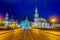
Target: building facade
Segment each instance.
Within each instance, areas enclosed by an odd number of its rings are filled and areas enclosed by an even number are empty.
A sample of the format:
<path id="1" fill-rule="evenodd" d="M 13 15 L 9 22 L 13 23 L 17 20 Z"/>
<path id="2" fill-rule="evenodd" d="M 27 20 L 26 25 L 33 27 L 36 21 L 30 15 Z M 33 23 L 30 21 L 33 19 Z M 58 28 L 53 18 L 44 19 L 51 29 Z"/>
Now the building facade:
<path id="1" fill-rule="evenodd" d="M 50 28 L 50 26 L 46 19 L 45 19 L 41 17 L 39 19 L 38 10 L 36 6 L 35 10 L 35 14 L 34 17 L 35 15 L 34 21 L 34 25 L 38 28 Z"/>
<path id="2" fill-rule="evenodd" d="M 31 28 L 30 23 L 26 17 L 26 20 L 22 21 L 20 25 L 21 25 L 22 29 L 30 29 Z"/>

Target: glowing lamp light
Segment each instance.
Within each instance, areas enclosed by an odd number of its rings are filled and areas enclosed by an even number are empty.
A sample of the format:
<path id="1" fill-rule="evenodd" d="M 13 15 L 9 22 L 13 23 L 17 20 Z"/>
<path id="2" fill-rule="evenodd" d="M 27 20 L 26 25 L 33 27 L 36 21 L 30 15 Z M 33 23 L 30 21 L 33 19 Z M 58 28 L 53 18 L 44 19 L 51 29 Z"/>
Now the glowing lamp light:
<path id="1" fill-rule="evenodd" d="M 58 21 L 58 17 L 56 16 L 51 16 L 49 19 L 51 23 L 56 23 Z"/>
<path id="2" fill-rule="evenodd" d="M 54 18 L 55 19 L 51 19 L 51 22 L 56 22 L 58 20 Z"/>
<path id="3" fill-rule="evenodd" d="M 58 20 L 59 19 L 55 16 L 51 17 L 50 18 L 50 22 L 52 23 L 52 27 L 53 29 L 55 24 Z"/>

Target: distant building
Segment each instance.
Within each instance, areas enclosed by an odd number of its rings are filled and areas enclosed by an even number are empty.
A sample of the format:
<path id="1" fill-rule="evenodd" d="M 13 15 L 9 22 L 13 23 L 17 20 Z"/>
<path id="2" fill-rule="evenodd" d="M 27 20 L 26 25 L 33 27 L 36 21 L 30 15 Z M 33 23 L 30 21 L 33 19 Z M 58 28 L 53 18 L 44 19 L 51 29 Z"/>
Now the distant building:
<path id="1" fill-rule="evenodd" d="M 7 29 L 9 24 L 11 22 L 8 20 L 8 13 L 6 13 L 6 15 L 5 15 L 5 19 L 2 18 L 2 19 L 0 19 L 0 27 L 1 29 Z M 2 20 L 2 19 L 4 19 Z"/>
<path id="2" fill-rule="evenodd" d="M 43 17 L 39 18 L 37 6 L 35 9 L 35 14 L 34 23 L 37 28 L 50 28 L 50 26 L 46 19 L 42 18 Z"/>
<path id="3" fill-rule="evenodd" d="M 21 22 L 21 24 L 20 24 L 23 30 L 24 29 L 30 29 L 31 28 L 30 23 L 26 17 L 26 20 Z"/>
<path id="4" fill-rule="evenodd" d="M 11 28 L 17 28 L 17 24 L 18 25 L 16 21 L 12 21 L 10 25 L 8 26 Z"/>
<path id="5" fill-rule="evenodd" d="M 16 19 L 15 21 L 12 16 L 11 23 L 9 25 L 10 28 L 18 28 L 18 24 Z"/>
<path id="6" fill-rule="evenodd" d="M 60 24 L 56 24 L 55 23 L 54 28 L 60 28 Z"/>
<path id="7" fill-rule="evenodd" d="M 11 22 L 9 19 L 9 17 L 8 13 L 6 13 L 4 22 L 6 27 L 8 27 Z"/>

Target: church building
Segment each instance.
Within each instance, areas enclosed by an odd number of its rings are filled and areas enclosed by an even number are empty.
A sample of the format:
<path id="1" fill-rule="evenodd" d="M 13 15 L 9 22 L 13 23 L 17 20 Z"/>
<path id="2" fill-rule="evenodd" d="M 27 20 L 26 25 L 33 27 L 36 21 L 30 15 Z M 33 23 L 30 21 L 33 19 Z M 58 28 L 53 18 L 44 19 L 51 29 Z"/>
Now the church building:
<path id="1" fill-rule="evenodd" d="M 35 10 L 35 14 L 34 17 L 35 15 L 34 21 L 34 25 L 38 28 L 50 28 L 50 26 L 46 19 L 45 19 L 41 17 L 39 18 L 38 10 L 36 6 Z"/>

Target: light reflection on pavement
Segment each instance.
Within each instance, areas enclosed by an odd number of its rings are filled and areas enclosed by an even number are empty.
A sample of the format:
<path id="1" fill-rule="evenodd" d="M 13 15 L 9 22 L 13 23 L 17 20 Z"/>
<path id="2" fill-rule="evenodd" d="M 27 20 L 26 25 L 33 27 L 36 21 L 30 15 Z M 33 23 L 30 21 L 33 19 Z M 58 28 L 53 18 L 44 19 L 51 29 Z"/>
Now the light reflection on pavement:
<path id="1" fill-rule="evenodd" d="M 56 31 L 45 30 L 37 29 L 33 29 L 23 30 L 19 28 L 20 29 L 10 30 L 6 31 L 8 30 L 5 31 L 0 31 L 0 40 L 60 40 L 60 32 Z"/>

